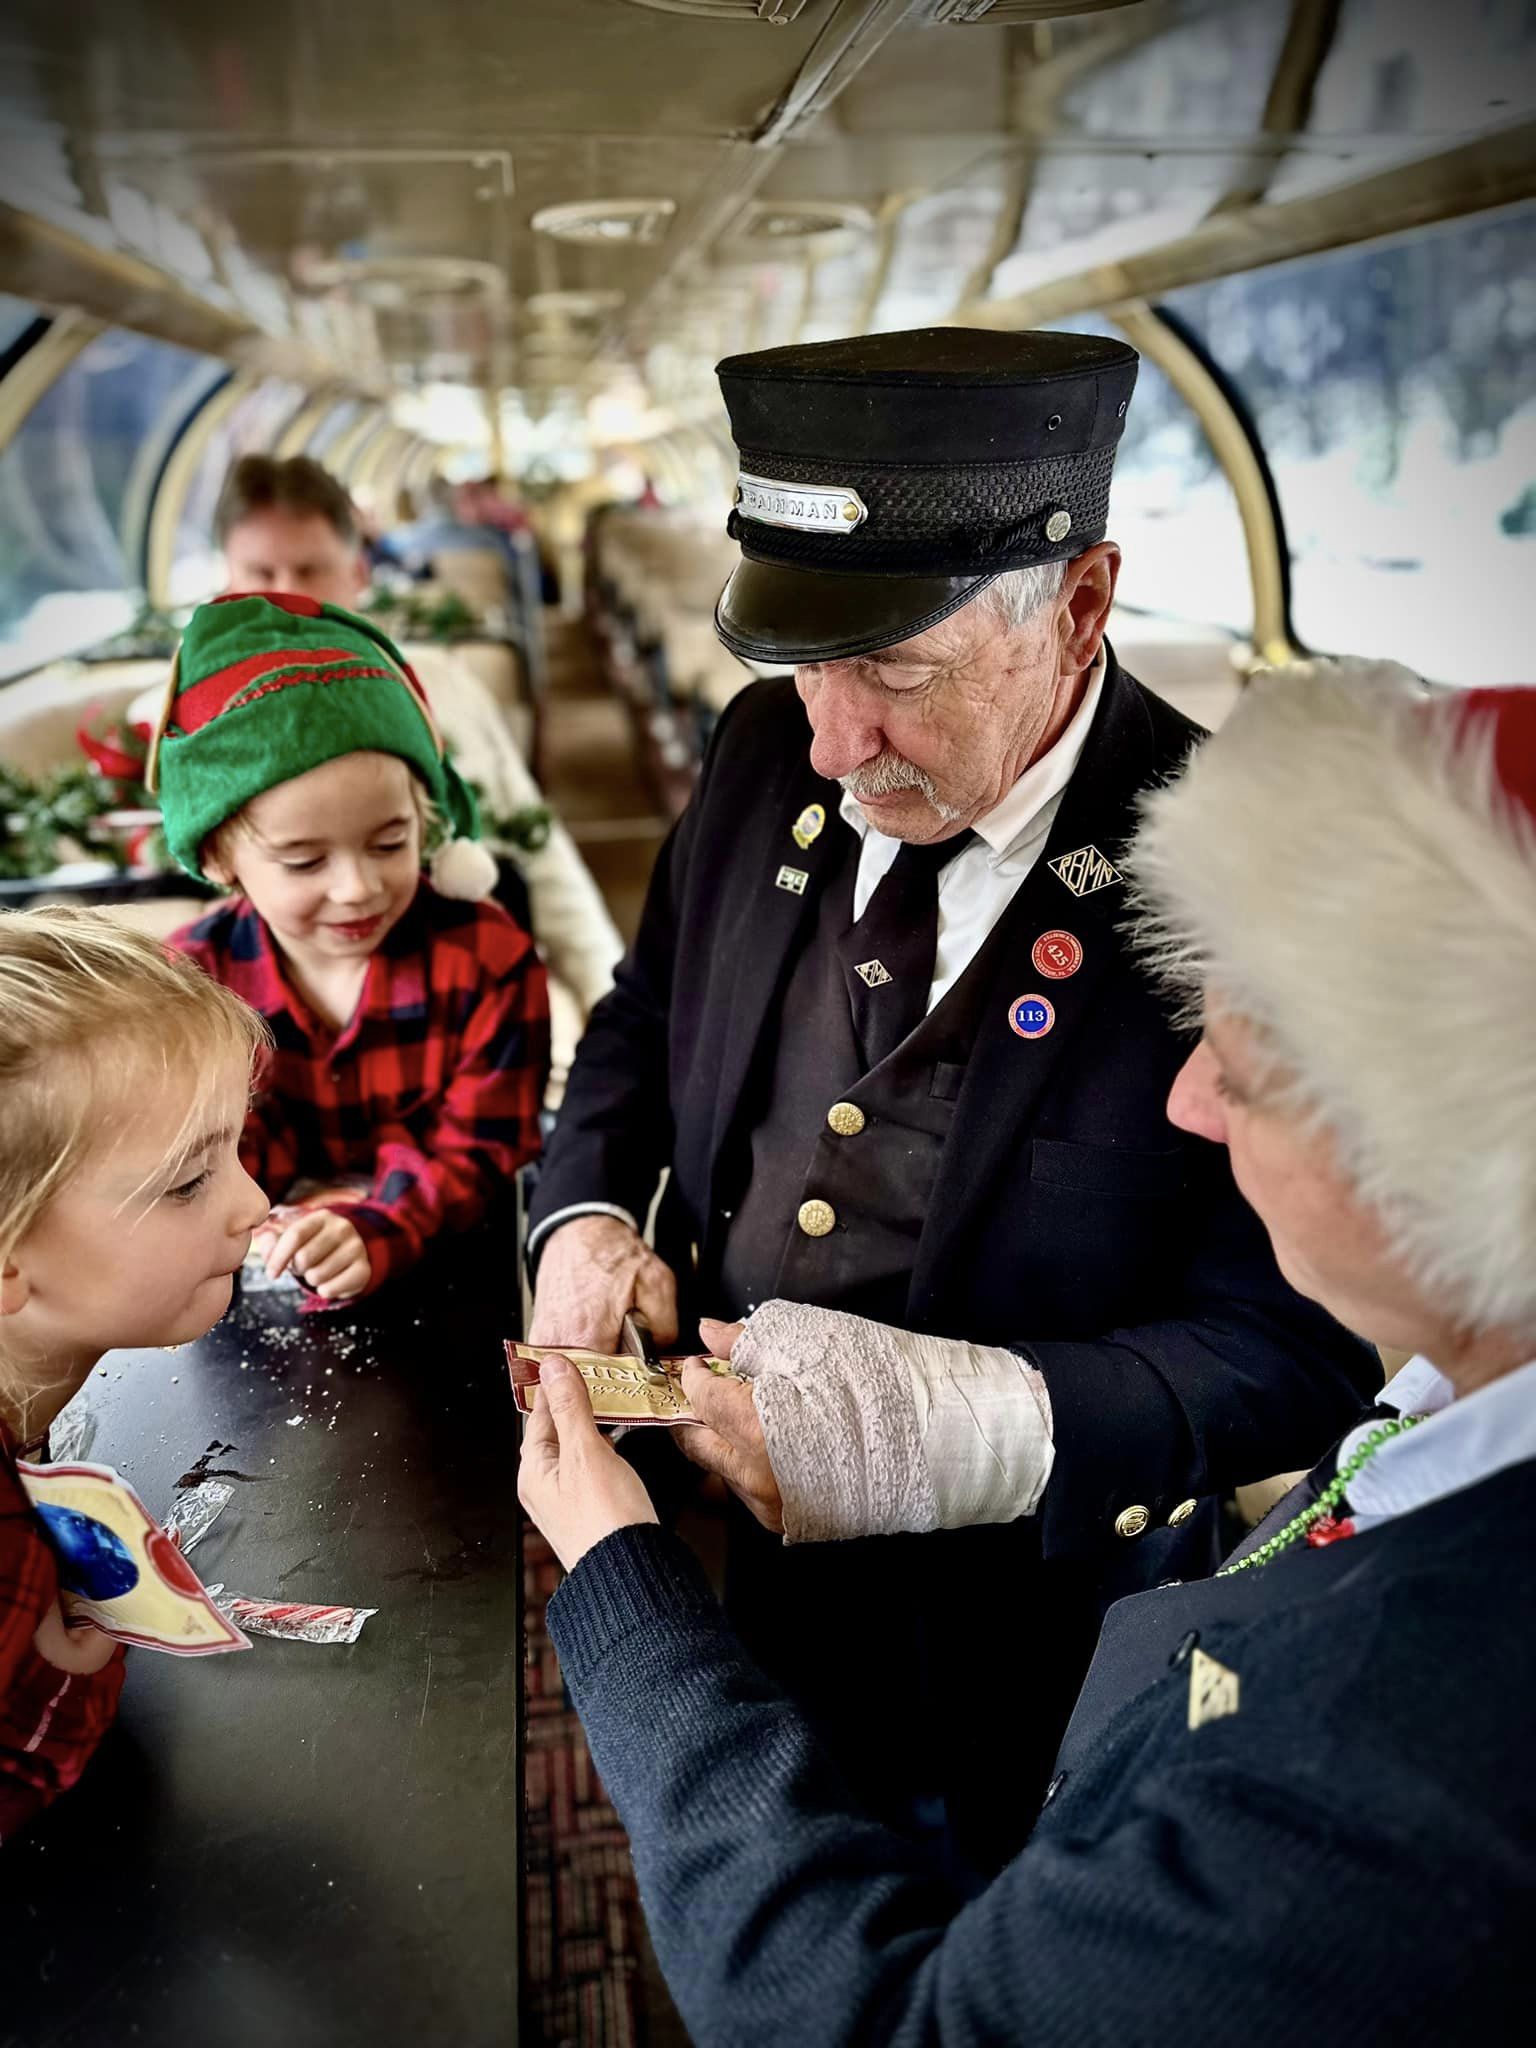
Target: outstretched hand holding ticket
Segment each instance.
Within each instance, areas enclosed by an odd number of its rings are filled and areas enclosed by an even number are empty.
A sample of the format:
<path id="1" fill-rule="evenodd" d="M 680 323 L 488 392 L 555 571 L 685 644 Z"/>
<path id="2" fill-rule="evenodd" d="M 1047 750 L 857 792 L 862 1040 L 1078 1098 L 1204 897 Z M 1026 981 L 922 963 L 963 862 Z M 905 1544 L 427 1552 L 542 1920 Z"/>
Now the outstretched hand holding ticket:
<path id="1" fill-rule="evenodd" d="M 595 1544 L 622 1528 L 659 1520 L 641 1479 L 599 1432 L 581 1374 L 563 1357 L 553 1352 L 542 1358 L 538 1391 L 524 1433 L 518 1483 L 519 1500 L 569 1572 Z"/>

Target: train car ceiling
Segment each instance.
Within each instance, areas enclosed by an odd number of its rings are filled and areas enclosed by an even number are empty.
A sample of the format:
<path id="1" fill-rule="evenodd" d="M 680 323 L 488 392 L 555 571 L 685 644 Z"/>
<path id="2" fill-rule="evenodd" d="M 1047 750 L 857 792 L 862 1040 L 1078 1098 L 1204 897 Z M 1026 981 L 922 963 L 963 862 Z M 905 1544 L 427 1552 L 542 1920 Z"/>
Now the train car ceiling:
<path id="1" fill-rule="evenodd" d="M 1295 324 L 1296 292 L 1263 280 L 1329 274 L 1317 319 L 1350 325 L 1337 304 L 1355 245 L 1381 246 L 1384 264 L 1349 273 L 1392 334 L 1351 335 L 1405 390 L 1412 359 L 1456 355 L 1426 309 L 1480 321 L 1501 363 L 1515 340 L 1536 185 L 1536 28 L 1520 0 L 753 0 L 376 0 L 367 8 L 284 0 L 234 14 L 190 0 L 12 0 L 3 32 L 0 277 L 24 317 L 62 315 L 0 383 L 0 498 L 22 424 L 58 379 L 78 385 L 98 330 L 232 364 L 238 386 L 183 412 L 195 453 L 163 460 L 187 494 L 172 515 L 140 517 L 123 569 L 163 601 L 190 594 L 201 570 L 190 534 L 220 462 L 262 434 L 321 454 L 375 493 L 443 458 L 574 484 L 621 451 L 669 497 L 717 501 L 732 473 L 711 368 L 729 350 L 953 319 L 1008 325 L 1119 323 L 1144 351 L 1142 457 L 1116 489 L 1156 528 L 1159 466 L 1178 442 L 1208 471 L 1212 543 L 1244 594 L 1199 614 L 1278 654 L 1300 639 L 1339 645 L 1342 596 L 1309 570 L 1308 621 L 1293 613 L 1292 555 L 1319 477 L 1314 464 L 1293 517 L 1283 474 L 1332 400 L 1279 392 L 1253 343 L 1258 313 Z M 1524 521 L 1508 435 L 1531 433 L 1535 393 L 1510 367 L 1490 416 L 1469 423 L 1467 460 L 1498 442 L 1497 517 Z M 1149 550 L 1174 613 L 1199 610 L 1184 549 Z M 1321 329 L 1309 345 L 1320 374 L 1338 370 Z"/>

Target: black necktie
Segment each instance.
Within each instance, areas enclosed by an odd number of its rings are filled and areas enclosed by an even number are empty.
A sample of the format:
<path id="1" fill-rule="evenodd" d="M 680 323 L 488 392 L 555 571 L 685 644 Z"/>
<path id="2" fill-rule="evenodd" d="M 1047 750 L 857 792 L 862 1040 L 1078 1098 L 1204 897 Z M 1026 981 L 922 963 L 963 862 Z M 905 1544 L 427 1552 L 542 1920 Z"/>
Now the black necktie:
<path id="1" fill-rule="evenodd" d="M 938 924 L 938 877 L 942 869 L 975 839 L 971 830 L 927 846 L 904 843 L 859 920 L 837 942 L 853 1019 L 867 1069 L 875 1067 L 919 1025 L 926 1014 L 935 965 Z"/>

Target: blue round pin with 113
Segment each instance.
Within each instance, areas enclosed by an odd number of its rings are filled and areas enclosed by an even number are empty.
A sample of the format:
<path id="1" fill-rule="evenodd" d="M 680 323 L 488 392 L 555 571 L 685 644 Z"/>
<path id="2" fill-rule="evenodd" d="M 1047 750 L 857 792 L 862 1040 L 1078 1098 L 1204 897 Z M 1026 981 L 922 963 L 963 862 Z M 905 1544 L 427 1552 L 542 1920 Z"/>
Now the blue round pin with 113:
<path id="1" fill-rule="evenodd" d="M 1040 1039 L 1052 1029 L 1056 1015 L 1053 1004 L 1042 995 L 1031 993 L 1016 999 L 1009 1008 L 1009 1026 L 1020 1037 L 1029 1040 Z"/>

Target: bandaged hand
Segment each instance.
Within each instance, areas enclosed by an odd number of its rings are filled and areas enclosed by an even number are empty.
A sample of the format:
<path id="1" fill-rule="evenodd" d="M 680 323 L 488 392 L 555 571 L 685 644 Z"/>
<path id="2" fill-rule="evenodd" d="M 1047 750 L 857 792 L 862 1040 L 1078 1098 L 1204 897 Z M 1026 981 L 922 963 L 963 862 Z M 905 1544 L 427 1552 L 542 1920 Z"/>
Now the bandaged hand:
<path id="1" fill-rule="evenodd" d="M 372 1276 L 364 1239 L 342 1210 L 314 1204 L 299 1209 L 277 1208 L 253 1240 L 253 1249 L 263 1258 L 268 1277 L 275 1280 L 290 1267 L 310 1290 L 328 1300 L 345 1300 L 364 1292 Z"/>
<path id="2" fill-rule="evenodd" d="M 900 1330 L 837 1311 L 771 1300 L 736 1332 L 706 1325 L 705 1339 L 749 1384 L 713 1381 L 703 1366 L 686 1368 L 683 1385 L 707 1426 L 679 1431 L 680 1448 L 724 1477 L 758 1519 L 796 1543 L 1009 1521 L 1036 1511 L 1054 1458 L 1049 1398 L 1041 1374 L 1011 1350 Z"/>

